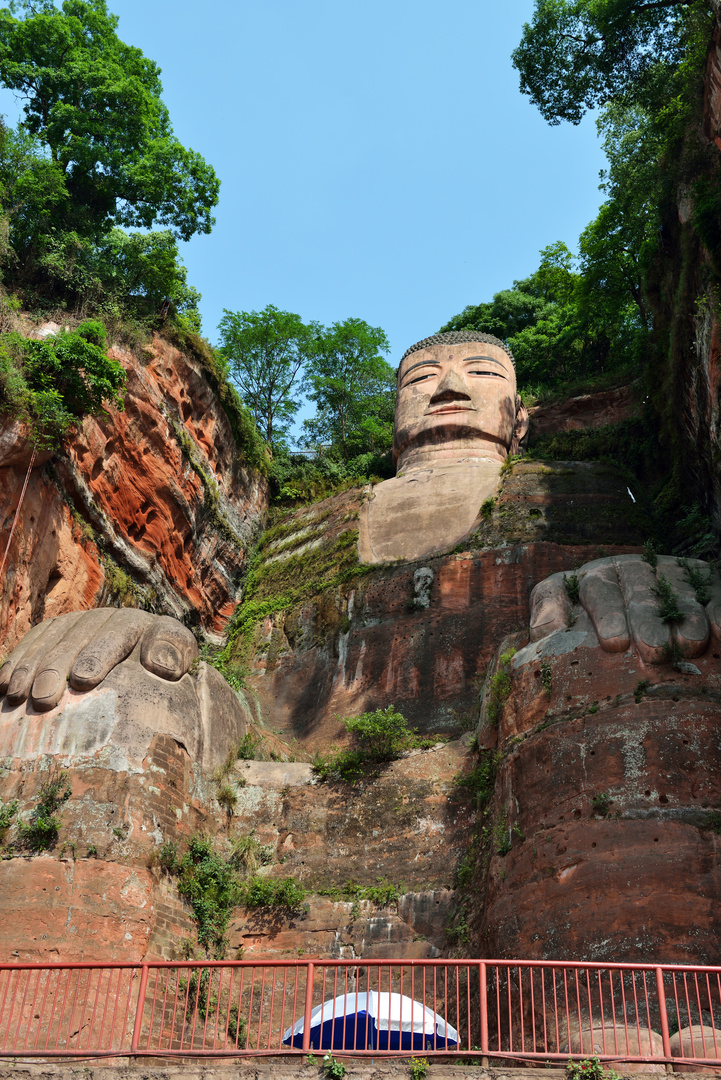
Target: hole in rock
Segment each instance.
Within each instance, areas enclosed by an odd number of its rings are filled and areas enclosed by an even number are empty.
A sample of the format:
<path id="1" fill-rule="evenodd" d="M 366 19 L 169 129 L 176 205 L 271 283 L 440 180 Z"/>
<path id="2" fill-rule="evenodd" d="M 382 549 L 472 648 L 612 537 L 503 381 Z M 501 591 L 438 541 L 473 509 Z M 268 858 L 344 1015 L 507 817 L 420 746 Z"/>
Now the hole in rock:
<path id="1" fill-rule="evenodd" d="M 596 843 L 597 842 L 592 842 L 592 848 L 595 848 L 597 846 Z"/>
<path id="2" fill-rule="evenodd" d="M 657 843 L 659 842 L 659 838 L 654 838 L 654 842 Z"/>
<path id="3" fill-rule="evenodd" d="M 577 809 L 573 811 L 573 815 L 576 819 L 581 817 L 581 811 Z"/>
<path id="4" fill-rule="evenodd" d="M 645 796 L 648 797 L 650 797 L 651 794 L 650 790 L 646 790 L 645 792 Z"/>
<path id="5" fill-rule="evenodd" d="M 591 750 L 593 751 L 590 751 L 590 756 L 594 756 L 595 754 L 595 750 Z"/>
<path id="6" fill-rule="evenodd" d="M 667 795 L 663 794 L 659 796 L 659 803 L 664 804 L 668 804 L 668 800 Z"/>

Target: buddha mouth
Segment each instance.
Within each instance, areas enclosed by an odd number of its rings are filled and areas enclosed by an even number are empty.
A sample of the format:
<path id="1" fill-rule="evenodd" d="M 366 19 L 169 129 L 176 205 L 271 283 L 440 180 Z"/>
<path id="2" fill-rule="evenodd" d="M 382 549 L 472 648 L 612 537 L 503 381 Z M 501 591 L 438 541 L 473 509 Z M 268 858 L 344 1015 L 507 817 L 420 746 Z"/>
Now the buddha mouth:
<path id="1" fill-rule="evenodd" d="M 461 412 L 478 411 L 475 407 L 455 404 L 449 404 L 447 405 L 443 405 L 434 409 L 428 409 L 424 415 L 429 416 L 450 413 Z"/>

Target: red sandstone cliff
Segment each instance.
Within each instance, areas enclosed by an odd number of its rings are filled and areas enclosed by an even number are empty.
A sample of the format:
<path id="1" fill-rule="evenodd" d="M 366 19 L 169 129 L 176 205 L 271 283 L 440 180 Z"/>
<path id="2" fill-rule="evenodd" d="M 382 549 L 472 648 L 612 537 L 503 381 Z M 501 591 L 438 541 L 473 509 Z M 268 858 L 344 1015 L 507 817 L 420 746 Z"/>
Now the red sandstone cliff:
<path id="1" fill-rule="evenodd" d="M 10 552 L 0 600 L 0 648 L 11 648 L 34 623 L 51 616 L 110 603 L 129 603 L 200 624 L 208 635 L 221 635 L 235 605 L 246 553 L 268 500 L 265 478 L 244 462 L 237 449 L 231 424 L 198 359 L 158 338 L 135 352 L 115 346 L 110 353 L 123 364 L 128 377 L 124 411 L 110 410 L 107 419 L 86 418 L 59 455 L 39 458 L 31 478 Z M 0 429 L 0 550 L 4 552 L 31 453 L 17 424 L 6 418 Z"/>

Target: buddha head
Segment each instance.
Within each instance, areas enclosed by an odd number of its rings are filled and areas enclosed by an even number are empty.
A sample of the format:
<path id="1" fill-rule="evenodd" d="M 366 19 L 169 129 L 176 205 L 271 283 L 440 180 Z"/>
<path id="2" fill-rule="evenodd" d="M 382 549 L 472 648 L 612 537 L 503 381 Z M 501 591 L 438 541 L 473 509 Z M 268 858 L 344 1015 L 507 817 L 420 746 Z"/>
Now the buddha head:
<path id="1" fill-rule="evenodd" d="M 469 456 L 502 462 L 511 453 L 517 452 L 528 428 L 528 415 L 517 393 L 515 367 L 511 352 L 501 340 L 488 334 L 459 331 L 434 335 L 410 347 L 403 356 L 398 371 L 398 391 L 394 428 L 394 459 L 398 470 L 431 465 Z"/>

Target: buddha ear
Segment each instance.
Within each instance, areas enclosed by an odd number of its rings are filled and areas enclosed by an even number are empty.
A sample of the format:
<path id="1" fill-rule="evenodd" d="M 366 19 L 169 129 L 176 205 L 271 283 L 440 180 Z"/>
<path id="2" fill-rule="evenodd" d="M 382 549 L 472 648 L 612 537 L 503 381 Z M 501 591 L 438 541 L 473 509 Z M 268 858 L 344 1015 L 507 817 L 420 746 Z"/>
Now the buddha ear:
<path id="1" fill-rule="evenodd" d="M 510 455 L 524 453 L 529 430 L 529 416 L 525 406 L 522 401 L 521 397 L 517 393 L 516 398 L 516 413 L 513 433 L 510 450 Z"/>

